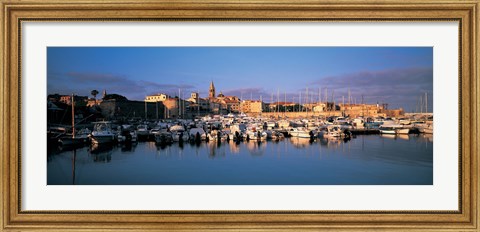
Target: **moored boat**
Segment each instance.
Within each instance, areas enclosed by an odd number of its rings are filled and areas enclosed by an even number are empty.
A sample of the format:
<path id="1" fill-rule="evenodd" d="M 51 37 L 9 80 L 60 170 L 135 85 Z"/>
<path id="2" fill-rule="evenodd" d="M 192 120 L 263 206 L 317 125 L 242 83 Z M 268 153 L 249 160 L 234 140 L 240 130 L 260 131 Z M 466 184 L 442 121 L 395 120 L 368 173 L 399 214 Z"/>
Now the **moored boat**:
<path id="1" fill-rule="evenodd" d="M 347 138 L 351 137 L 351 133 L 348 130 L 342 129 L 343 128 L 339 125 L 329 125 L 319 132 L 318 137 L 329 138 Z"/>
<path id="2" fill-rule="evenodd" d="M 405 128 L 401 125 L 394 124 L 390 124 L 388 125 L 381 125 L 379 128 L 380 133 L 385 134 L 408 134 L 410 130 L 409 128 Z"/>
<path id="3" fill-rule="evenodd" d="M 295 137 L 306 138 L 310 138 L 311 136 L 310 131 L 305 128 L 292 128 L 287 132 L 291 135 L 289 136 Z"/>
<path id="4" fill-rule="evenodd" d="M 95 122 L 94 124 L 94 128 L 90 136 L 92 143 L 96 144 L 100 144 L 111 143 L 115 140 L 115 135 L 111 127 L 112 123 L 108 121 L 103 121 L 101 122 Z"/>
<path id="5" fill-rule="evenodd" d="M 163 131 L 155 135 L 155 142 L 159 144 L 169 144 L 173 143 L 173 137 L 171 133 L 169 132 Z"/>

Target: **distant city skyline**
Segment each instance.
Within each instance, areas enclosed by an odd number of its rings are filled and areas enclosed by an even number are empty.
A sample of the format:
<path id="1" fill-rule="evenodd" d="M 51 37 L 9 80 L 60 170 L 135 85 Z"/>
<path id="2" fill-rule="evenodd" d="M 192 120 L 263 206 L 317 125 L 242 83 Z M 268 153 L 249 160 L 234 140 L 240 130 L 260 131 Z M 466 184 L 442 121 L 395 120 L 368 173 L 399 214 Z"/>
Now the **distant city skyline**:
<path id="1" fill-rule="evenodd" d="M 333 98 L 337 103 L 348 102 L 348 91 L 352 97 L 352 102 L 379 103 L 388 103 L 390 108 L 404 108 L 407 112 L 416 111 L 421 96 L 428 94 L 428 108 L 431 113 L 433 104 L 433 47 L 428 47 L 48 47 L 47 52 L 47 94 L 75 94 L 89 97 L 91 90 L 105 91 L 123 95 L 132 100 L 144 100 L 145 96 L 160 93 L 164 93 L 174 96 L 178 95 L 180 89 L 183 94 L 179 97 L 188 98 L 191 92 L 199 92 L 201 97 L 208 97 L 209 82 L 214 81 L 217 95 L 221 92 L 225 95 L 235 95 L 245 100 L 262 98 L 264 102 L 277 101 L 293 101 L 298 102 L 301 95 L 305 104 L 306 87 L 309 93 L 309 102 L 318 101 L 319 90 L 323 101 L 327 90 L 329 102 Z"/>

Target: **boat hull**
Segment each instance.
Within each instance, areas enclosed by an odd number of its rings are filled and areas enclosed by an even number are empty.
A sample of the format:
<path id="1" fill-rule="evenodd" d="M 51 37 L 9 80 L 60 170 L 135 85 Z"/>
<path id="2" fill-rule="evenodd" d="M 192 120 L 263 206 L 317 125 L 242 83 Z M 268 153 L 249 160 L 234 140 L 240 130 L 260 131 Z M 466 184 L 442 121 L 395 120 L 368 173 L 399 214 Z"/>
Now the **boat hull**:
<path id="1" fill-rule="evenodd" d="M 383 129 L 385 130 L 379 129 L 380 133 L 385 134 L 409 134 L 409 130 L 411 129 L 405 128 L 401 129 Z"/>
<path id="2" fill-rule="evenodd" d="M 396 134 L 395 130 L 379 130 L 381 134 Z"/>
<path id="3" fill-rule="evenodd" d="M 114 140 L 114 136 L 112 135 L 105 135 L 101 136 L 97 135 L 98 136 L 92 136 L 91 139 L 92 139 L 92 143 L 97 144 L 101 144 L 112 143 Z"/>
<path id="4" fill-rule="evenodd" d="M 410 129 L 408 128 L 405 128 L 401 129 L 396 129 L 396 134 L 409 134 Z"/>
<path id="5" fill-rule="evenodd" d="M 58 141 L 60 145 L 65 146 L 74 146 L 83 145 L 87 140 L 87 138 L 60 138 Z"/>

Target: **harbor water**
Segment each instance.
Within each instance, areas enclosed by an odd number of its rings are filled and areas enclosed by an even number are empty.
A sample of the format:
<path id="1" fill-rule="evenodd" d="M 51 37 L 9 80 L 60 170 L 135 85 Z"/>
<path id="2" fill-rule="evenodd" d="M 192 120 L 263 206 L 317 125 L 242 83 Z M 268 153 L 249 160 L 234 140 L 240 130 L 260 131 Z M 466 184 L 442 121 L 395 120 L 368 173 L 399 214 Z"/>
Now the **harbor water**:
<path id="1" fill-rule="evenodd" d="M 106 146 L 85 146 L 74 149 L 55 148 L 48 151 L 47 164 L 47 185 L 223 185 L 433 185 L 433 136 L 424 134 L 411 134 L 409 135 L 359 135 L 351 139 L 319 139 L 313 140 L 292 137 L 276 142 L 272 141 L 226 142 L 177 143 L 161 146 L 149 140 L 132 144 L 122 144 Z"/>

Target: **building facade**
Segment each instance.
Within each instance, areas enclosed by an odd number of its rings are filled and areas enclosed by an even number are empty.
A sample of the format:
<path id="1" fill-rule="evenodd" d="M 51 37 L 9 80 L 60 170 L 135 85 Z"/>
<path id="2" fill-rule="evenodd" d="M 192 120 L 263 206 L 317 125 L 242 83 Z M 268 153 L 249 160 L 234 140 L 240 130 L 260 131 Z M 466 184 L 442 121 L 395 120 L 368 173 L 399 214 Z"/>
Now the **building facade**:
<path id="1" fill-rule="evenodd" d="M 265 106 L 263 102 L 259 100 L 243 100 L 242 102 L 241 100 L 240 106 L 241 112 L 246 113 L 260 113 L 264 111 Z"/>
<path id="2" fill-rule="evenodd" d="M 88 98 L 87 96 L 74 96 L 76 106 L 77 105 L 86 105 Z M 70 105 L 72 104 L 72 95 L 61 95 L 59 101 L 65 104 Z"/>
<path id="3" fill-rule="evenodd" d="M 170 96 L 167 96 L 169 95 L 162 93 L 158 93 L 160 94 L 153 95 L 149 95 L 145 97 L 145 101 L 148 102 L 162 102 L 170 98 Z"/>
<path id="4" fill-rule="evenodd" d="M 221 91 L 220 94 L 214 99 L 212 99 L 212 101 L 218 104 L 222 113 L 239 113 L 240 111 L 240 100 L 238 97 L 234 96 L 225 96 Z"/>

